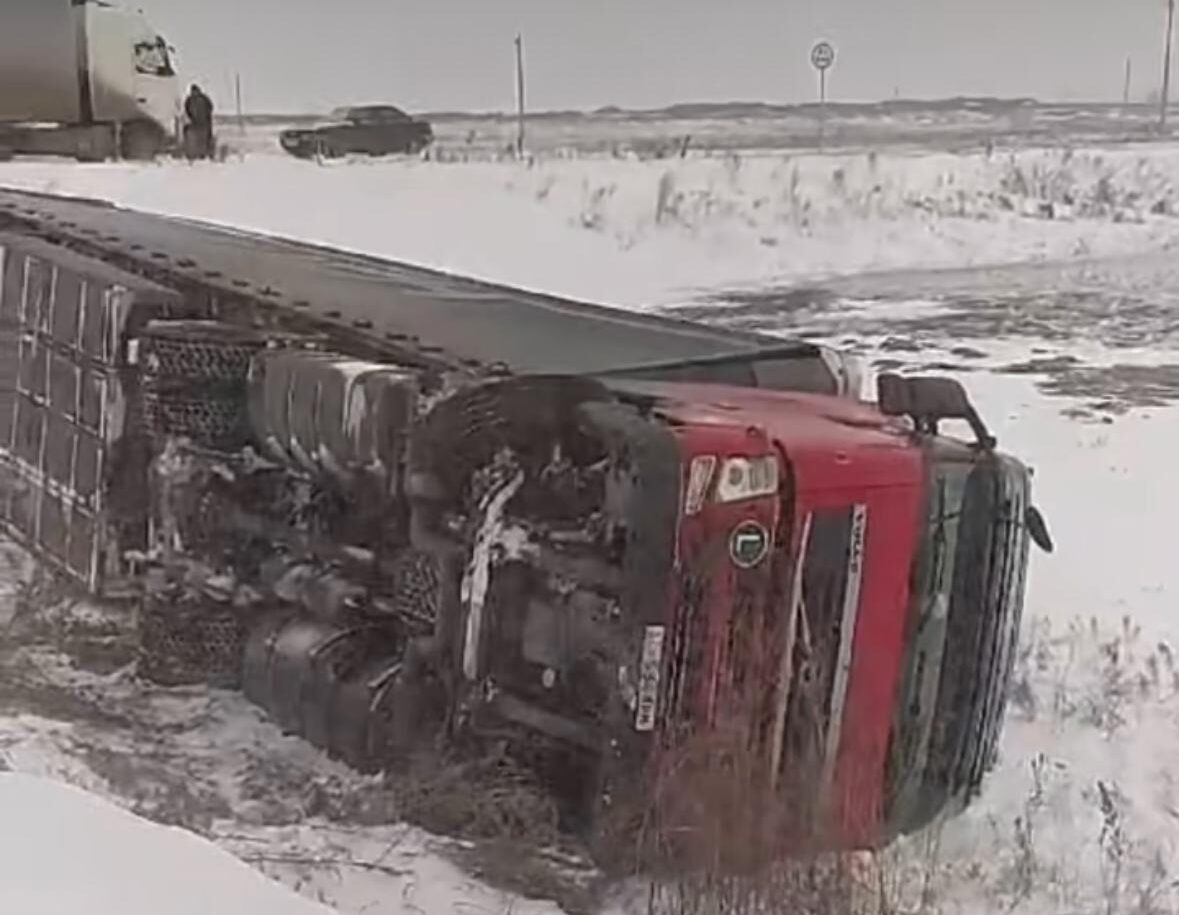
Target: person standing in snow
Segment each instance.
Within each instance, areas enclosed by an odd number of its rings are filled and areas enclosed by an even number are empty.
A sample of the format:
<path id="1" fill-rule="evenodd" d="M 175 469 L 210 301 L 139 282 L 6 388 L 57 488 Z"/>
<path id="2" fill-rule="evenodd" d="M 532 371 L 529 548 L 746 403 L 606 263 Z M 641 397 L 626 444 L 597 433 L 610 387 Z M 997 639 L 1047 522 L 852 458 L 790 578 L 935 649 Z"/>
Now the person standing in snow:
<path id="1" fill-rule="evenodd" d="M 212 100 L 194 83 L 185 102 L 185 112 L 188 122 L 190 135 L 189 144 L 189 158 L 214 158 L 213 118 L 214 108 Z"/>

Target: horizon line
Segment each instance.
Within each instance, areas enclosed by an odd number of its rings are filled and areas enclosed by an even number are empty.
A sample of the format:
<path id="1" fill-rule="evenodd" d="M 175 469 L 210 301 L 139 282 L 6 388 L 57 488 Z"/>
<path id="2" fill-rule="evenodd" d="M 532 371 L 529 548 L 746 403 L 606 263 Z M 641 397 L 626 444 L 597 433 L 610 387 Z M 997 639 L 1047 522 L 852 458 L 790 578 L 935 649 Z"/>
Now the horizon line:
<path id="1" fill-rule="evenodd" d="M 1098 108 L 1158 108 L 1158 100 L 1104 101 L 1058 101 L 1016 96 L 956 95 L 931 97 L 907 96 L 874 100 L 827 100 L 825 107 L 830 110 L 858 108 L 962 106 L 970 104 L 996 108 L 1026 107 Z M 747 99 L 723 101 L 691 101 L 675 102 L 661 107 L 631 108 L 611 104 L 592 108 L 549 108 L 525 112 L 525 120 L 565 117 L 616 116 L 649 116 L 674 113 L 686 109 L 694 109 L 701 113 L 726 109 L 759 109 L 769 112 L 782 112 L 815 110 L 825 105 L 818 101 L 786 103 Z M 440 108 L 417 111 L 416 117 L 446 119 L 517 119 L 517 112 L 503 109 L 469 110 Z M 245 118 L 312 118 L 326 116 L 342 109 L 392 103 L 361 101 L 337 106 L 325 111 L 291 110 L 263 110 L 242 112 Z M 237 116 L 222 109 L 217 116 L 227 118 Z"/>

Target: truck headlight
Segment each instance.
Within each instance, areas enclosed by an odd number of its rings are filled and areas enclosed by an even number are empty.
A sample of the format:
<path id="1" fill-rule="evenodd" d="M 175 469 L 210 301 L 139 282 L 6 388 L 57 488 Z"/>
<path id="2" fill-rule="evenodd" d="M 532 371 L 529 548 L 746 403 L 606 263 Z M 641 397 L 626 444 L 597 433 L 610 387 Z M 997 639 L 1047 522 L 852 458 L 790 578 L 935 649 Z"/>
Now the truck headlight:
<path id="1" fill-rule="evenodd" d="M 777 494 L 779 487 L 779 463 L 777 457 L 772 454 L 757 458 L 729 458 L 722 465 L 716 487 L 716 501 L 723 503 L 728 503 Z"/>

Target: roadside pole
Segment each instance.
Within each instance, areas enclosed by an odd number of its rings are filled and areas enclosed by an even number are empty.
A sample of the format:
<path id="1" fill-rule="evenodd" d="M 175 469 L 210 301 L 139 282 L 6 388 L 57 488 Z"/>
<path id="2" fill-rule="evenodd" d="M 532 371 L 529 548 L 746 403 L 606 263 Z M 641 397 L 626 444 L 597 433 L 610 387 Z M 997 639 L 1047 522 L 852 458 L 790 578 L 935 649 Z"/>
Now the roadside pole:
<path id="1" fill-rule="evenodd" d="M 1163 73 L 1163 80 L 1160 107 L 1160 133 L 1166 133 L 1170 90 L 1172 50 L 1175 9 L 1175 0 L 1168 0 Z"/>
<path id="2" fill-rule="evenodd" d="M 811 49 L 811 65 L 819 72 L 819 137 L 818 144 L 820 149 L 824 148 L 825 138 L 827 95 L 827 72 L 833 66 L 835 59 L 835 49 L 828 41 L 820 41 Z"/>
<path id="3" fill-rule="evenodd" d="M 525 81 L 523 55 L 523 46 L 522 35 L 517 34 L 515 41 L 517 85 L 518 127 L 516 147 L 518 157 L 523 158 L 525 139 Z"/>
<path id="4" fill-rule="evenodd" d="M 1125 67 L 1125 75 L 1123 95 L 1123 105 L 1128 106 L 1130 101 L 1132 78 L 1132 58 L 1127 56 Z"/>
<path id="5" fill-rule="evenodd" d="M 244 136 L 246 132 L 244 116 L 242 88 L 240 73 L 235 73 L 235 98 L 237 119 L 240 134 Z"/>

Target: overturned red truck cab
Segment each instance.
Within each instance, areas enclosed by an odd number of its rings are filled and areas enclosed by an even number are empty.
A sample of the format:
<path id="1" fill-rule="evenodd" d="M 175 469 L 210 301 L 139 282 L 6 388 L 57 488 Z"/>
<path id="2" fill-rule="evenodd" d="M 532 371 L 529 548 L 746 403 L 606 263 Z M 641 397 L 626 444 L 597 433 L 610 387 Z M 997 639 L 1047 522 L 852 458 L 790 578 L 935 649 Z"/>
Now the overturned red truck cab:
<path id="1" fill-rule="evenodd" d="M 1019 629 L 1030 540 L 1051 548 L 1043 520 L 1031 505 L 1029 469 L 1000 451 L 957 383 L 884 375 L 875 406 L 833 394 L 815 352 L 801 347 L 774 390 L 740 383 L 741 373 L 707 360 L 574 376 L 452 377 L 350 350 L 350 343 L 225 301 L 178 292 L 43 244 L 15 243 L 0 269 L 0 516 L 7 529 L 90 591 L 139 605 L 143 676 L 164 683 L 203 681 L 240 687 L 280 724 L 358 768 L 387 771 L 440 743 L 461 752 L 496 745 L 532 766 L 568 810 L 570 823 L 604 834 L 655 817 L 681 831 L 707 829 L 714 812 L 688 803 L 695 791 L 681 776 L 696 766 L 756 785 L 757 809 L 776 823 L 772 850 L 877 848 L 971 799 L 994 758 Z M 964 420 L 973 436 L 964 442 L 939 434 L 944 420 Z"/>
<path id="2" fill-rule="evenodd" d="M 762 786 L 744 796 L 778 824 L 782 848 L 874 849 L 969 801 L 993 762 L 1020 625 L 1030 538 L 1051 549 L 1042 520 L 1030 503 L 1030 473 L 1018 460 L 1002 455 L 956 383 L 883 376 L 880 407 L 829 396 L 694 383 L 553 380 L 550 395 L 581 387 L 584 399 L 556 408 L 531 380 L 531 415 L 565 419 L 495 439 L 515 456 L 481 498 L 483 535 L 467 565 L 454 634 L 441 636 L 463 660 L 460 679 L 470 727 L 493 733 L 510 723 L 533 748 L 539 739 L 586 753 L 585 783 L 597 815 L 622 797 L 626 816 L 660 817 L 659 782 L 685 765 L 684 746 L 699 746 L 710 760 L 745 753 L 739 771 Z M 571 575 L 576 535 L 560 531 L 561 494 L 556 458 L 572 468 L 603 468 L 589 503 L 566 522 L 602 518 L 601 544 L 617 544 L 614 563 L 601 552 Z M 686 824 L 679 798 L 670 798 L 675 831 L 712 829 L 706 805 Z M 970 422 L 976 440 L 963 442 L 937 435 L 936 422 L 949 416 Z M 446 459 L 427 447 L 418 470 L 433 475 Z M 468 393 L 439 410 L 461 409 Z"/>

